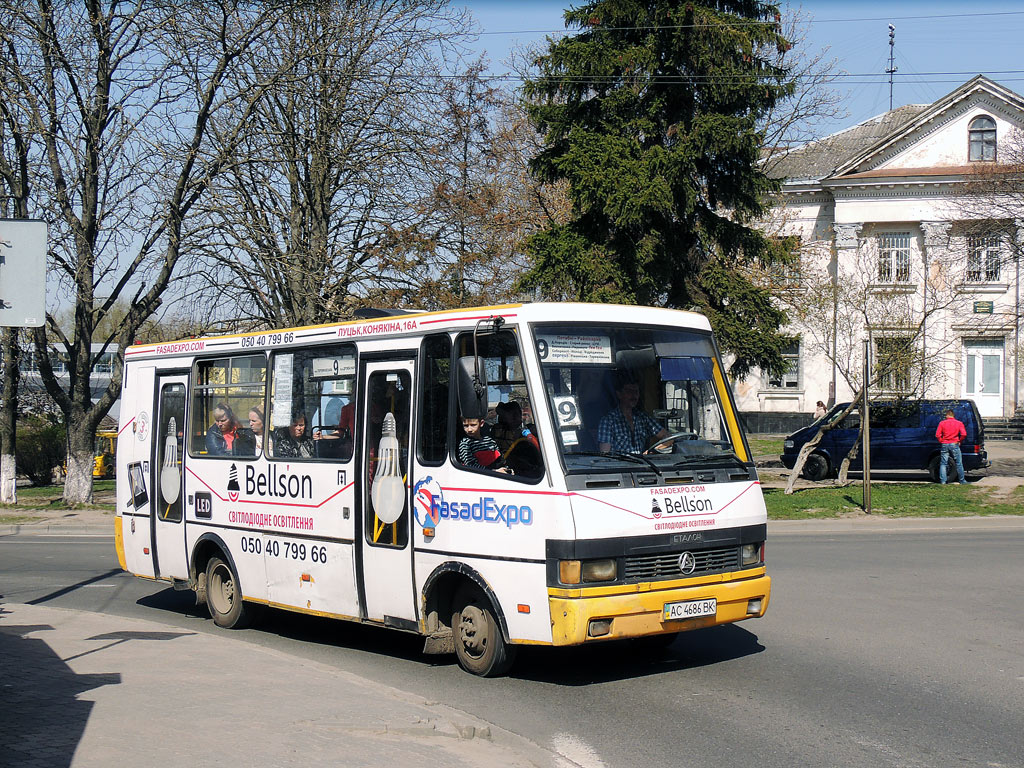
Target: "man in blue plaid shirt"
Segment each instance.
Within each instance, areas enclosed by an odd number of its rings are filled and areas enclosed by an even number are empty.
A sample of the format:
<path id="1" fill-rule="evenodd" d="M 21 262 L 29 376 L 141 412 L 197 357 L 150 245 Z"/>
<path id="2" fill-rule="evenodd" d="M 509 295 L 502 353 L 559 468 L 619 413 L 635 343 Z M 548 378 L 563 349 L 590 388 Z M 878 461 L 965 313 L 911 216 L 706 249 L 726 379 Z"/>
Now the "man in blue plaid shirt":
<path id="1" fill-rule="evenodd" d="M 657 440 L 667 436 L 668 432 L 655 420 L 641 410 L 636 409 L 640 396 L 639 385 L 630 379 L 623 377 L 618 379 L 615 391 L 619 406 L 604 416 L 599 424 L 597 433 L 598 447 L 601 452 L 613 451 L 628 453 L 643 453 L 652 443 L 651 438 Z"/>

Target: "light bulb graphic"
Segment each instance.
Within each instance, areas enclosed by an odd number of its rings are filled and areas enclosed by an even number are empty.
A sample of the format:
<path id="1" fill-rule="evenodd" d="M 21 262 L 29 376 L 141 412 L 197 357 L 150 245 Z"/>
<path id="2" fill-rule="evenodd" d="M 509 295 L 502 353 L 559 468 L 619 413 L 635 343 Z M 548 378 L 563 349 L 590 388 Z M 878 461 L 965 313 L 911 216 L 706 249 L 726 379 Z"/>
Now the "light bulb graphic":
<path id="1" fill-rule="evenodd" d="M 168 425 L 168 429 L 164 449 L 164 457 L 160 474 L 160 483 L 161 493 L 164 499 L 169 505 L 174 503 L 178 498 L 180 493 L 180 476 L 177 461 L 176 420 L 171 416 Z"/>
<path id="2" fill-rule="evenodd" d="M 384 416 L 381 437 L 378 448 L 378 461 L 371 492 L 371 501 L 375 514 L 382 523 L 388 524 L 393 523 L 400 517 L 405 505 L 405 489 L 400 462 L 400 448 L 396 433 L 396 423 L 393 413 L 389 413 Z"/>

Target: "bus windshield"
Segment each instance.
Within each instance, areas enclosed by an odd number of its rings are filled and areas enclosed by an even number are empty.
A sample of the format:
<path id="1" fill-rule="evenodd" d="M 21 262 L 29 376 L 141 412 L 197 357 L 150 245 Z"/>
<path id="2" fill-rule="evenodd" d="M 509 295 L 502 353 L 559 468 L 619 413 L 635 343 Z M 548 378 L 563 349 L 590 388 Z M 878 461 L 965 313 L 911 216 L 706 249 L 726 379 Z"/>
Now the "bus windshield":
<path id="1" fill-rule="evenodd" d="M 733 443 L 739 436 L 738 430 L 729 431 L 724 409 L 729 407 L 715 383 L 715 352 L 710 333 L 661 327 L 554 324 L 534 326 L 534 338 L 544 380 L 548 403 L 559 432 L 558 443 L 567 472 L 648 471 L 737 460 L 746 454 Z"/>

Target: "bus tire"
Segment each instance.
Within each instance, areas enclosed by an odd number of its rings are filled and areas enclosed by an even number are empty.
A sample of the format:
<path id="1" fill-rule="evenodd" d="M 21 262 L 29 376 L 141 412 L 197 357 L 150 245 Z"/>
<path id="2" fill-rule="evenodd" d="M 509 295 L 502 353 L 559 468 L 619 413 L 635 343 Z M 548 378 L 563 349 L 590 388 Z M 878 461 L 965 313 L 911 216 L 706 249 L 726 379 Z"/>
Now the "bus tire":
<path id="1" fill-rule="evenodd" d="M 515 648 L 506 643 L 491 605 L 478 588 L 465 585 L 458 590 L 453 604 L 452 627 L 456 654 L 461 667 L 472 674 L 484 677 L 502 676 L 511 666 L 515 656 Z"/>
<path id="2" fill-rule="evenodd" d="M 225 628 L 243 628 L 249 624 L 251 616 L 242 598 L 239 580 L 231 565 L 215 555 L 209 560 L 206 571 L 206 601 L 211 617 L 218 626 Z"/>

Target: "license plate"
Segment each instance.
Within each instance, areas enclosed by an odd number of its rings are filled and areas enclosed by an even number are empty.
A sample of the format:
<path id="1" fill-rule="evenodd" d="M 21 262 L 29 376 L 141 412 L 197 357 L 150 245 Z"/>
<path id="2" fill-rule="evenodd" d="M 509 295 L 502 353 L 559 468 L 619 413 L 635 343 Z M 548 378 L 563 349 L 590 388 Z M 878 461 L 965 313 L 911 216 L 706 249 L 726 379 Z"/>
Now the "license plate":
<path id="1" fill-rule="evenodd" d="M 663 621 L 669 621 L 680 620 L 698 617 L 713 616 L 717 613 L 717 598 L 709 598 L 708 599 L 685 601 L 669 603 L 664 604 L 663 615 Z"/>

